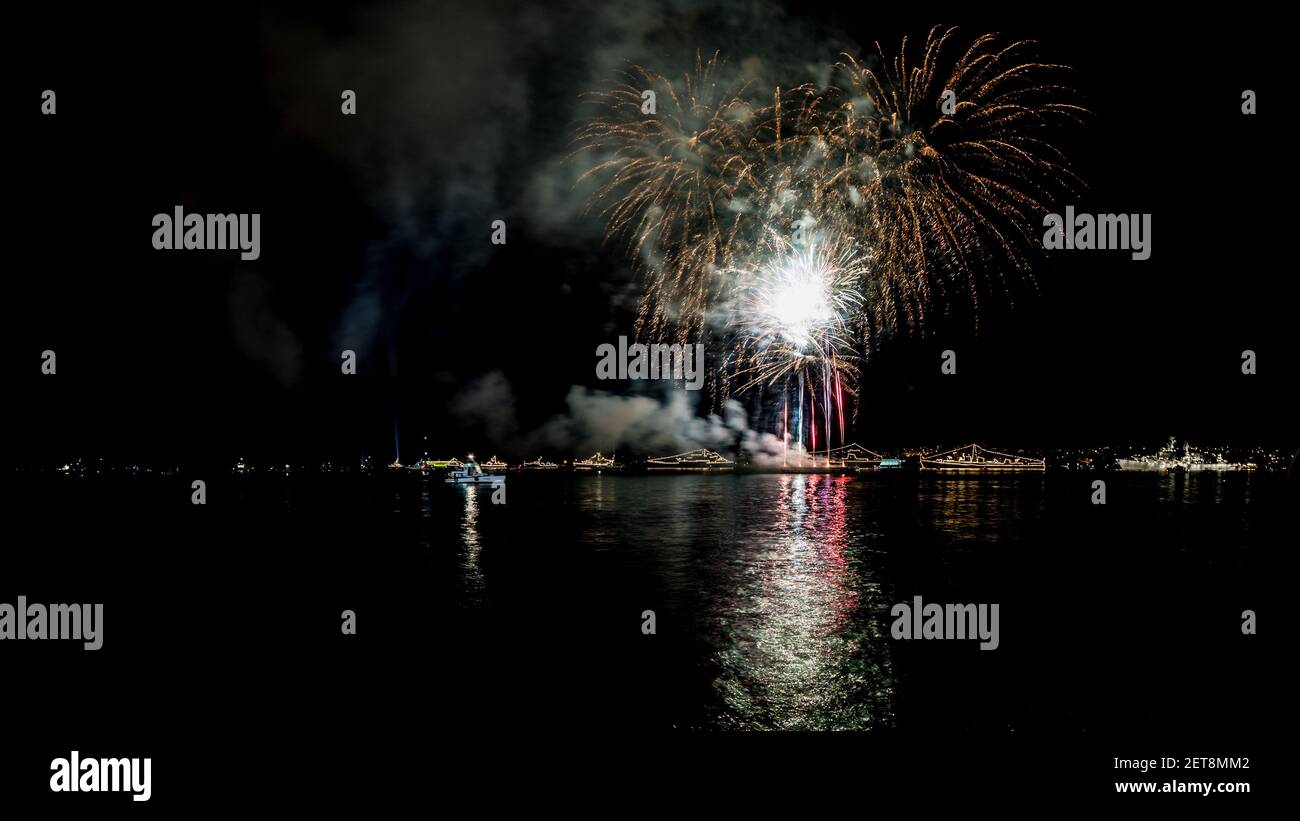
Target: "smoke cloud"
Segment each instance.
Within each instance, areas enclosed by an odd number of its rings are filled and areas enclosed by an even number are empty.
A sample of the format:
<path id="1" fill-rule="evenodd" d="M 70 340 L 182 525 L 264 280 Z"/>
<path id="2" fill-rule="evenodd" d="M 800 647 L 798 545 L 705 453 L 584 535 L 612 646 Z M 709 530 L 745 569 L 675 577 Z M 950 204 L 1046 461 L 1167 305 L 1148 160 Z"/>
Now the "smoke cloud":
<path id="1" fill-rule="evenodd" d="M 739 402 L 731 399 L 724 401 L 721 414 L 699 415 L 693 394 L 682 389 L 665 389 L 662 396 L 642 395 L 620 395 L 576 385 L 568 390 L 565 412 L 557 414 L 532 431 L 519 433 L 513 390 L 502 372 L 493 371 L 476 380 L 451 402 L 454 412 L 475 421 L 494 447 L 508 448 L 518 456 L 533 455 L 544 452 L 586 456 L 596 451 L 644 457 L 659 456 L 706 447 L 733 458 L 739 456 L 759 466 L 780 466 L 783 458 L 782 438 L 769 433 L 761 433 L 749 427 L 746 410 Z"/>
<path id="2" fill-rule="evenodd" d="M 727 61 L 718 79 L 732 87 L 824 81 L 828 59 L 846 46 L 766 0 L 614 0 L 543 9 L 501 0 L 455 6 L 404 1 L 369 6 L 331 24 L 288 16 L 271 19 L 264 32 L 268 82 L 276 99 L 285 101 L 281 126 L 288 138 L 309 141 L 354 174 L 380 231 L 347 304 L 340 307 L 335 341 L 364 355 L 414 291 L 439 278 L 468 276 L 493 253 L 488 225 L 497 218 L 539 242 L 596 253 L 603 228 L 597 215 L 585 213 L 591 191 L 576 184 L 592 157 L 573 157 L 574 126 L 587 115 L 582 95 L 613 83 L 631 64 L 642 64 L 672 79 L 693 71 L 696 55 L 720 51 Z M 322 89 L 356 90 L 358 117 L 341 117 L 338 100 L 321 101 Z"/>
<path id="3" fill-rule="evenodd" d="M 229 295 L 229 304 L 235 343 L 243 353 L 255 361 L 262 363 L 281 385 L 287 387 L 298 383 L 302 373 L 302 345 L 290 326 L 278 316 L 272 305 L 270 285 L 262 275 L 243 271 L 234 277 Z"/>

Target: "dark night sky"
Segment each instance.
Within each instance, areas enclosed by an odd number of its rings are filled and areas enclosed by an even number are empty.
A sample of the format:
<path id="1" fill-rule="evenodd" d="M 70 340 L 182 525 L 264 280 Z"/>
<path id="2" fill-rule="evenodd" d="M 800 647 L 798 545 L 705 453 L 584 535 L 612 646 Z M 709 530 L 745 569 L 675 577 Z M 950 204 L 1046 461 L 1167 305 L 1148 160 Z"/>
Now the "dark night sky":
<path id="1" fill-rule="evenodd" d="M 911 5 L 882 14 L 863 4 L 792 3 L 799 16 L 766 3 L 512 5 L 488 2 L 458 10 L 399 2 L 355 11 L 311 6 L 311 19 L 282 7 L 205 6 L 193 12 L 81 21 L 72 32 L 56 11 L 14 19 L 5 56 L 6 129 L 10 148 L 5 342 L 11 451 L 20 463 L 45 464 L 81 455 L 173 461 L 354 459 L 363 448 L 390 460 L 394 415 L 400 420 L 405 457 L 426 433 L 437 453 L 491 448 L 494 443 L 451 410 L 454 398 L 485 372 L 502 371 L 512 387 L 523 434 L 562 411 L 571 384 L 595 386 L 595 346 L 632 331 L 631 276 L 621 255 L 602 250 L 596 220 L 576 218 L 548 196 L 547 182 L 562 178 L 579 95 L 624 57 L 678 74 L 696 49 L 737 61 L 756 54 L 788 85 L 806 79 L 789 70 L 853 42 L 893 46 L 939 22 L 1040 40 L 1042 54 L 1076 67 L 1078 88 L 1095 115 L 1087 130 L 1063 140 L 1089 190 L 1074 202 L 1081 211 L 1153 214 L 1153 258 L 1135 263 L 1123 252 L 1056 254 L 1037 267 L 1040 294 L 1021 293 L 1013 310 L 987 309 L 977 339 L 962 316 L 932 325 L 930 338 L 894 340 L 866 369 L 858 439 L 880 448 L 967 440 L 1021 447 L 1156 441 L 1174 433 L 1200 440 L 1296 446 L 1294 417 L 1285 404 L 1295 380 L 1294 265 L 1280 253 L 1290 231 L 1287 92 L 1275 65 L 1283 25 L 1263 11 L 1232 17 L 1154 15 L 1126 5 L 1036 5 L 1033 12 Z M 153 251 L 150 218 L 181 203 L 190 211 L 262 213 L 262 259 L 242 264 L 233 253 Z M 344 347 L 361 351 L 360 376 L 341 377 L 337 357 Z M 345 119 L 337 108 L 343 87 L 359 92 L 359 115 Z M 959 376 L 939 377 L 938 351 L 959 351 Z M 508 246 L 488 245 L 489 223 L 500 217 L 510 225 Z M 1261 114 L 1247 118 L 1238 110 L 1244 87 L 1259 92 Z M 1245 347 L 1258 351 L 1260 375 L 1243 378 L 1238 367 Z M 48 347 L 58 353 L 58 376 L 40 376 L 39 354 Z M 58 91 L 58 115 L 39 115 L 40 91 Z"/>

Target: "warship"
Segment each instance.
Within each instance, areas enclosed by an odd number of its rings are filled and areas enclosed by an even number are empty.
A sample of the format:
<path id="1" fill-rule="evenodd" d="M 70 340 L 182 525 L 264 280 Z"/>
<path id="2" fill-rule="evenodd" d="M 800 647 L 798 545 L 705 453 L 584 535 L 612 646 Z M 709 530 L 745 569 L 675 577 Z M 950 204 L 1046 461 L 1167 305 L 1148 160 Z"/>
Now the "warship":
<path id="1" fill-rule="evenodd" d="M 577 460 L 573 463 L 573 467 L 576 472 L 591 472 L 600 473 L 606 471 L 615 471 L 620 470 L 622 466 L 617 464 L 613 458 L 603 456 L 599 451 L 587 459 Z"/>
<path id="2" fill-rule="evenodd" d="M 976 444 L 922 457 L 920 461 L 922 469 L 962 473 L 1007 472 L 1042 472 L 1045 468 L 1045 459 L 1033 458 L 1002 453 L 986 449 Z"/>
<path id="3" fill-rule="evenodd" d="M 1180 451 L 1175 437 L 1171 437 L 1165 445 L 1155 455 L 1137 456 L 1117 460 L 1121 471 L 1173 472 L 1231 471 L 1254 470 L 1257 466 L 1251 463 L 1227 462 L 1221 454 L 1205 454 L 1191 449 L 1186 441 Z"/>
<path id="4" fill-rule="evenodd" d="M 734 470 L 735 462 L 726 459 L 716 452 L 704 448 L 691 451 L 673 455 L 649 459 L 647 463 L 647 469 L 651 471 L 679 471 L 702 472 L 717 472 Z"/>
<path id="5" fill-rule="evenodd" d="M 498 461 L 495 455 L 481 465 L 482 470 L 489 473 L 503 473 L 509 470 L 508 464 Z"/>
<path id="6" fill-rule="evenodd" d="M 828 450 L 826 456 L 828 464 L 847 468 L 870 469 L 879 467 L 884 457 L 880 454 L 855 443 Z"/>

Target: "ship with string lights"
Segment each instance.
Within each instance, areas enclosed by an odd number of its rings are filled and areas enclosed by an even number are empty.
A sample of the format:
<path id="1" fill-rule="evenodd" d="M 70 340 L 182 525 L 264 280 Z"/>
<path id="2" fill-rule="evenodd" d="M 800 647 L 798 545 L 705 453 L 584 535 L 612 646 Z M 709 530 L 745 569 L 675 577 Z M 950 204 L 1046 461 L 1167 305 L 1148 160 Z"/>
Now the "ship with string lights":
<path id="1" fill-rule="evenodd" d="M 1118 464 L 1121 471 L 1149 471 L 1169 473 L 1178 473 L 1212 471 L 1219 472 L 1256 470 L 1256 463 L 1227 461 L 1221 453 L 1208 454 L 1193 449 L 1186 441 L 1180 451 L 1176 438 L 1171 437 L 1163 448 L 1154 455 L 1135 456 L 1119 459 Z"/>
<path id="2" fill-rule="evenodd" d="M 856 443 L 852 443 L 831 449 L 826 453 L 826 459 L 829 464 L 847 468 L 855 468 L 860 470 L 878 468 L 885 457 L 881 454 L 866 448 Z"/>
<path id="3" fill-rule="evenodd" d="M 1045 468 L 1045 459 L 1035 458 L 1002 453 L 986 449 L 976 444 L 920 457 L 921 469 L 960 473 L 1008 472 L 1043 472 Z"/>
<path id="4" fill-rule="evenodd" d="M 726 459 L 716 452 L 708 449 L 698 449 L 689 452 L 654 458 L 647 460 L 647 470 L 654 471 L 713 472 L 732 471 L 735 466 L 734 461 Z"/>
<path id="5" fill-rule="evenodd" d="M 555 463 L 544 461 L 540 455 L 537 459 L 530 461 L 523 462 L 518 468 L 523 471 L 544 470 L 557 470 L 559 465 Z"/>
<path id="6" fill-rule="evenodd" d="M 430 459 L 426 455 L 415 463 L 409 466 L 409 469 L 423 473 L 428 473 L 433 471 L 461 470 L 466 464 L 454 457 L 445 460 L 435 459 Z"/>
<path id="7" fill-rule="evenodd" d="M 496 456 L 494 455 L 488 460 L 480 464 L 480 468 L 486 473 L 503 473 L 509 470 L 509 464 L 498 461 Z"/>
<path id="8" fill-rule="evenodd" d="M 603 456 L 599 451 L 592 456 L 581 460 L 575 460 L 573 466 L 574 472 L 587 473 L 596 473 L 609 472 L 621 470 L 622 466 L 617 464 L 612 457 Z"/>

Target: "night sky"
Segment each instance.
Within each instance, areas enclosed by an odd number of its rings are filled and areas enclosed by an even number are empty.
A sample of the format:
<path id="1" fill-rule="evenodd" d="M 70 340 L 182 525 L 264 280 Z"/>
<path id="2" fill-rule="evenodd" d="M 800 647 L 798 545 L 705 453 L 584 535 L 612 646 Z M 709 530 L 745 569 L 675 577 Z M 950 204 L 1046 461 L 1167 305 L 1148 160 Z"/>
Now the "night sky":
<path id="1" fill-rule="evenodd" d="M 616 246 L 602 247 L 599 219 L 582 215 L 569 155 L 582 94 L 609 80 L 626 59 L 674 76 L 716 49 L 734 65 L 758 55 L 766 75 L 788 86 L 810 79 L 809 66 L 879 39 L 888 52 L 939 23 L 1040 41 L 1040 54 L 1076 68 L 1075 83 L 1093 116 L 1086 129 L 1060 138 L 1088 190 L 1072 202 L 1081 212 L 1153 213 L 1152 257 L 1139 263 L 1124 252 L 1057 252 L 1036 265 L 1039 293 L 1023 289 L 1010 305 L 984 305 L 977 336 L 967 314 L 934 321 L 925 336 L 890 340 L 864 369 L 856 438 L 881 449 L 969 442 L 1023 448 L 1159 443 L 1172 434 L 1198 441 L 1295 447 L 1294 412 L 1285 404 L 1295 380 L 1294 265 L 1281 251 L 1290 229 L 1287 91 L 1276 66 L 1281 26 L 1263 13 L 1227 17 L 1139 13 L 1134 6 L 1071 5 L 1067 16 L 984 8 L 810 3 L 568 3 L 522 9 L 489 0 L 453 9 L 407 3 L 375 4 L 363 12 L 310 5 L 310 18 L 282 6 L 207 5 L 193 11 L 85 20 L 68 33 L 54 10 L 16 17 L 4 55 L 9 204 L 4 328 L 11 456 L 20 464 L 48 466 L 79 456 L 172 463 L 252 459 L 353 464 L 362 452 L 390 461 L 396 420 L 407 462 L 427 443 L 436 456 L 498 448 L 508 458 L 533 457 L 531 433 L 565 410 L 571 386 L 627 391 L 594 379 L 595 348 L 633 330 L 638 278 Z M 234 252 L 154 251 L 150 220 L 178 204 L 193 212 L 260 212 L 262 258 L 242 263 Z M 465 392 L 494 371 L 513 396 L 514 409 L 466 413 Z M 958 351 L 958 376 L 939 376 L 939 351 Z M 339 374 L 343 349 L 359 352 L 359 375 Z M 340 115 L 340 91 L 358 92 L 358 115 Z M 1256 90 L 1261 114 L 1242 116 L 1241 91 Z M 1240 374 L 1241 351 L 1257 351 L 1259 375 Z M 494 218 L 509 225 L 505 247 L 487 241 Z M 56 350 L 58 375 L 41 376 L 40 353 Z M 57 115 L 41 116 L 40 93 L 57 92 Z"/>

